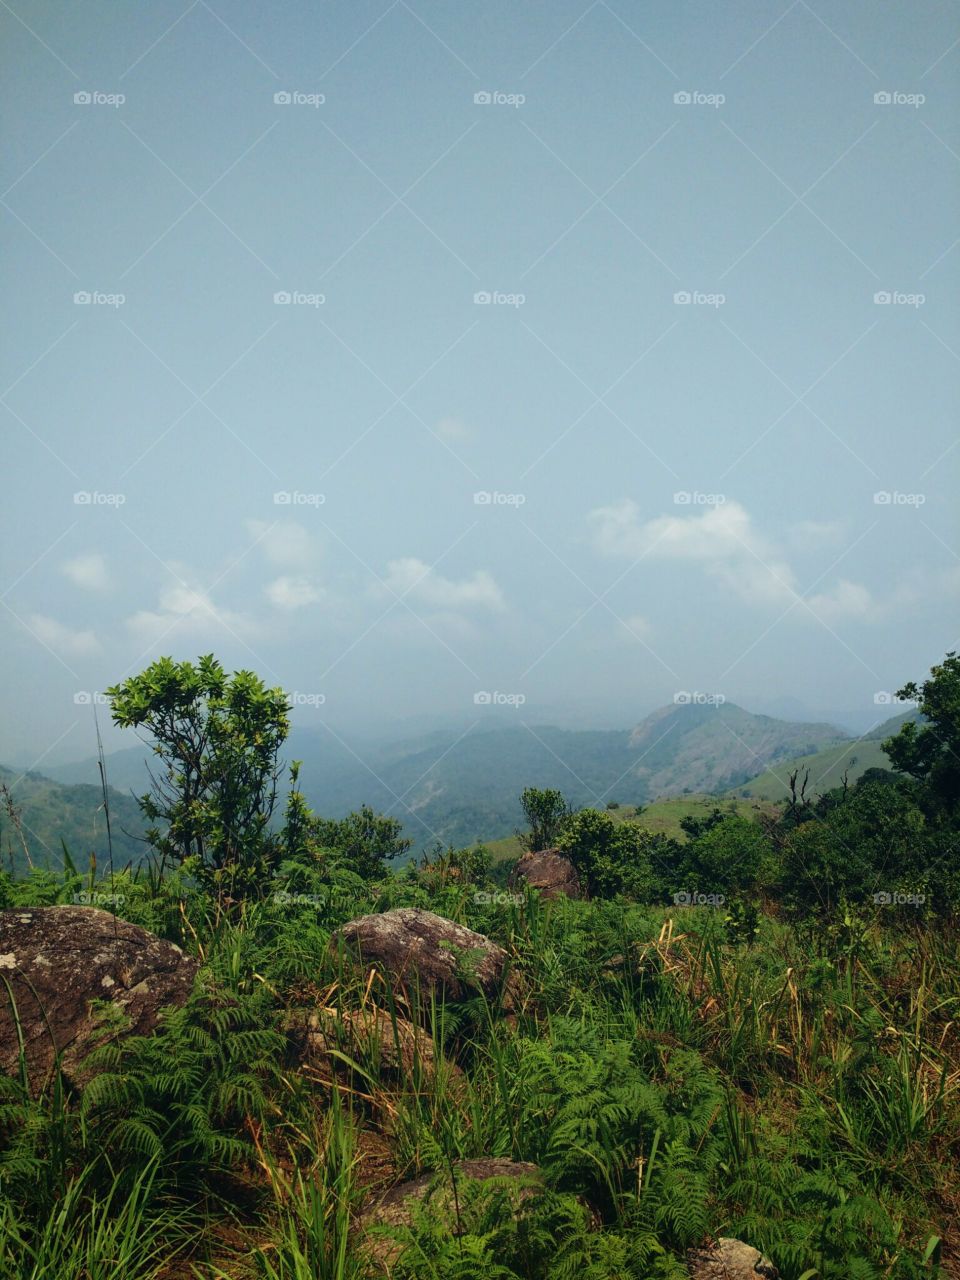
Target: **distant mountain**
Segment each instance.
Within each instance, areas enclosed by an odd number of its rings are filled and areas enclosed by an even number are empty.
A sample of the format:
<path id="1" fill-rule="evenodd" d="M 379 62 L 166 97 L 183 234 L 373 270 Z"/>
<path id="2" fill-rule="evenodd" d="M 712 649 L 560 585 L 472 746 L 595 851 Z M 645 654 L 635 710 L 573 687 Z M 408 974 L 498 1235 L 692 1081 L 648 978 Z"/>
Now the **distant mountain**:
<path id="1" fill-rule="evenodd" d="M 814 752 L 829 744 L 844 740 L 848 736 L 834 725 L 791 722 L 749 712 L 731 702 L 718 705 L 691 704 L 667 706 L 649 715 L 630 735 L 630 748 L 639 754 L 633 774 L 643 786 L 648 798 L 679 794 L 686 791 L 721 792 L 754 775 L 764 766 L 794 756 Z"/>
<path id="2" fill-rule="evenodd" d="M 285 747 L 285 758 L 302 760 L 301 784 L 309 802 L 318 813 L 337 818 L 363 804 L 399 816 L 418 851 L 439 842 L 460 845 L 507 836 L 523 821 L 518 797 L 525 786 L 559 788 L 574 806 L 604 806 L 609 800 L 634 806 L 661 797 L 726 790 L 754 777 L 769 765 L 846 740 L 834 725 L 791 722 L 755 715 L 733 704 L 703 705 L 693 702 L 657 710 L 632 730 L 568 730 L 529 724 L 474 726 L 464 731 L 444 729 L 384 744 L 345 739 L 323 729 L 294 729 Z M 113 787 L 140 794 L 148 788 L 149 750 L 137 746 L 106 757 L 107 778 Z M 95 759 L 48 770 L 60 782 L 95 782 L 98 777 Z"/>
<path id="3" fill-rule="evenodd" d="M 781 801 L 789 795 L 788 776 L 796 769 L 800 775 L 809 774 L 807 793 L 812 797 L 842 785 L 844 774 L 852 784 L 870 768 L 892 769 L 892 765 L 881 745 L 882 741 L 898 733 L 903 724 L 921 718 L 915 709 L 891 718 L 858 738 L 848 739 L 818 751 L 783 760 L 744 783 L 730 788 L 730 792 L 739 797 L 769 801 Z"/>
<path id="4" fill-rule="evenodd" d="M 87 870 L 92 852 L 100 869 L 110 864 L 102 790 L 98 785 L 64 785 L 36 773 L 19 774 L 0 766 L 0 781 L 9 788 L 14 807 L 19 811 L 21 828 L 30 861 L 36 866 L 60 871 L 64 864 L 61 840 L 65 842 L 71 857 L 79 870 Z M 114 865 L 115 869 L 144 860 L 146 847 L 141 838 L 144 825 L 138 806 L 127 796 L 108 786 Z M 12 821 L 4 810 L 0 815 L 0 866 L 22 872 L 28 865 L 28 859 Z"/>

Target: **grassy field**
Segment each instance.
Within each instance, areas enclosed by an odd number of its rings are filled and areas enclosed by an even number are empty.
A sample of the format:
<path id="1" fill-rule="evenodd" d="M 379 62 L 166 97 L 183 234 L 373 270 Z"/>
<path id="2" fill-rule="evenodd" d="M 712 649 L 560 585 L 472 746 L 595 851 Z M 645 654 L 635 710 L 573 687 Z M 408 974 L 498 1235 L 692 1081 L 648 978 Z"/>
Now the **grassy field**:
<path id="1" fill-rule="evenodd" d="M 772 802 L 783 801 L 789 795 L 788 778 L 793 769 L 800 769 L 801 778 L 805 771 L 809 771 L 808 795 L 814 796 L 841 785 L 845 771 L 851 784 L 869 768 L 890 768 L 890 762 L 879 741 L 865 740 L 840 744 L 810 755 L 783 762 L 727 794 L 746 800 Z"/>

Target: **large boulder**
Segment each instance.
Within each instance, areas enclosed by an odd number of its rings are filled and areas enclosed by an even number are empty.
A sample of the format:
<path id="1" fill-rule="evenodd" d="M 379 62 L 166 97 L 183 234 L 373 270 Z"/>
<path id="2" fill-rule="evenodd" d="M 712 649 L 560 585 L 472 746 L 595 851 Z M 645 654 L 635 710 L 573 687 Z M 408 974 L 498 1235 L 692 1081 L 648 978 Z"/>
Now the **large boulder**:
<path id="1" fill-rule="evenodd" d="M 333 937 L 334 946 L 342 945 L 365 965 L 379 968 L 389 980 L 425 997 L 435 993 L 456 1001 L 478 990 L 493 999 L 502 989 L 508 956 L 505 950 L 484 936 L 426 910 L 411 908 L 403 908 L 361 917 L 347 923 Z"/>
<path id="2" fill-rule="evenodd" d="M 720 1238 L 712 1246 L 690 1251 L 688 1261 L 692 1280 L 778 1280 L 779 1273 L 772 1263 L 753 1247 L 733 1238 Z"/>
<path id="3" fill-rule="evenodd" d="M 49 1078 L 57 1049 L 65 1076 L 75 1083 L 81 1082 L 80 1061 L 105 1034 L 103 1020 L 91 1009 L 92 1001 L 107 1001 L 129 1020 L 129 1034 L 146 1034 L 155 1027 L 161 1007 L 182 1005 L 191 992 L 198 964 L 173 944 L 98 908 L 65 906 L 0 910 L 0 1071 L 19 1075 L 19 1028 L 31 1091 L 36 1095 Z"/>
<path id="4" fill-rule="evenodd" d="M 524 853 L 514 868 L 511 879 L 514 885 L 527 884 L 540 891 L 542 898 L 552 898 L 561 895 L 578 899 L 583 895 L 580 880 L 572 861 L 554 848 L 540 851 Z"/>
<path id="5" fill-rule="evenodd" d="M 361 1212 L 358 1228 L 363 1253 L 376 1270 L 388 1274 L 403 1250 L 403 1245 L 382 1228 L 401 1230 L 413 1226 L 416 1206 L 422 1206 L 449 1225 L 450 1234 L 459 1234 L 459 1221 L 468 1232 L 471 1226 L 471 1216 L 464 1203 L 464 1181 L 488 1185 L 493 1180 L 515 1180 L 516 1186 L 500 1181 L 490 1186 L 505 1186 L 514 1205 L 540 1192 L 541 1173 L 536 1165 L 502 1158 L 483 1158 L 456 1162 L 453 1166 L 458 1195 L 454 1197 L 449 1171 L 430 1173 L 394 1187 Z"/>

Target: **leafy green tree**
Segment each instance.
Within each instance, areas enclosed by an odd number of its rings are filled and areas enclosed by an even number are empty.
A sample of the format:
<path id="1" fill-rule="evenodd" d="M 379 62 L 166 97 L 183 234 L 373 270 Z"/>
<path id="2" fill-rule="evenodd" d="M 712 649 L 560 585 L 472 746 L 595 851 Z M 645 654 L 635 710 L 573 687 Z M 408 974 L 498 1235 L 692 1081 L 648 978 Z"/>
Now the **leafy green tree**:
<path id="1" fill-rule="evenodd" d="M 898 733 L 881 744 L 896 768 L 918 780 L 928 804 L 953 818 L 960 809 L 960 655 L 950 651 L 941 664 L 933 667 L 929 678 L 919 686 L 911 681 L 898 691 L 898 697 L 917 700 L 924 722 L 910 721 L 903 725 Z"/>
<path id="2" fill-rule="evenodd" d="M 782 885 L 783 898 L 794 910 L 832 912 L 843 900 L 866 904 L 875 893 L 904 889 L 911 892 L 924 890 L 931 856 L 923 813 L 905 790 L 874 782 L 850 791 L 845 801 L 829 809 L 823 817 L 803 822 L 790 833 L 783 844 Z"/>
<path id="3" fill-rule="evenodd" d="M 704 816 L 688 815 L 681 818 L 679 825 L 691 840 L 696 839 L 723 821 L 724 815 L 719 807 L 715 806 L 709 815 Z"/>
<path id="4" fill-rule="evenodd" d="M 559 790 L 549 789 L 525 788 L 520 798 L 529 829 L 526 833 L 518 832 L 522 845 L 529 851 L 538 852 L 555 846 L 560 833 L 571 814 L 572 810 Z"/>
<path id="5" fill-rule="evenodd" d="M 188 865 L 202 883 L 232 897 L 245 897 L 265 890 L 268 876 L 280 859 L 280 843 L 269 829 L 277 799 L 278 753 L 288 733 L 287 698 L 281 688 L 270 689 L 251 671 L 238 671 L 229 677 L 213 655 L 204 655 L 195 664 L 162 657 L 139 674 L 109 689 L 113 721 L 119 726 L 146 729 L 159 762 L 151 791 L 138 800 L 150 825 L 146 838 L 162 859 Z"/>
<path id="6" fill-rule="evenodd" d="M 734 891 L 753 891 L 772 871 L 772 849 L 770 841 L 757 822 L 741 816 L 725 815 L 718 821 L 704 820 L 698 834 L 684 848 L 685 870 L 691 881 L 691 887 L 703 892 L 728 894 Z"/>
<path id="7" fill-rule="evenodd" d="M 352 871 L 369 880 L 383 876 L 386 862 L 402 855 L 410 848 L 412 841 L 402 836 L 402 823 L 399 819 L 377 813 L 367 805 L 339 820 L 314 818 L 310 827 L 310 835 L 317 845 L 337 851 Z"/>
<path id="8" fill-rule="evenodd" d="M 558 838 L 557 846 L 573 863 L 591 895 L 601 897 L 624 894 L 647 902 L 656 897 L 673 874 L 679 853 L 678 843 L 665 836 L 648 832 L 633 822 L 616 823 L 608 813 L 585 808 L 569 818 Z"/>

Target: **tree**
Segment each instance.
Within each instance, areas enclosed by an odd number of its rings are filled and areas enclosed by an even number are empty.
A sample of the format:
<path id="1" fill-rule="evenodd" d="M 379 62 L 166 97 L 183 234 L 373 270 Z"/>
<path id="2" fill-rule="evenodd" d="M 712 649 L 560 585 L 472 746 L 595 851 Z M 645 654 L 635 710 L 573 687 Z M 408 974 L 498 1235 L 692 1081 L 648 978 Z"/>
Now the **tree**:
<path id="1" fill-rule="evenodd" d="M 823 817 L 815 817 L 795 827 L 783 843 L 781 887 L 785 901 L 798 912 L 821 911 L 828 914 L 843 900 L 867 905 L 876 893 L 899 890 L 928 892 L 928 869 L 933 859 L 928 844 L 923 814 L 905 790 L 876 781 L 850 790 L 846 800 L 826 810 Z"/>
<path id="2" fill-rule="evenodd" d="M 520 800 L 529 828 L 528 833 L 517 832 L 523 847 L 529 851 L 538 852 L 555 846 L 560 831 L 573 812 L 559 790 L 527 788 L 521 794 Z"/>
<path id="3" fill-rule="evenodd" d="M 884 741 L 882 747 L 896 768 L 918 780 L 928 806 L 952 817 L 960 810 L 960 656 L 950 651 L 942 663 L 933 667 L 929 678 L 919 686 L 911 681 L 898 691 L 898 698 L 917 700 L 924 722 L 910 721 L 904 724 L 896 735 Z"/>
<path id="4" fill-rule="evenodd" d="M 149 824 L 147 839 L 160 856 L 187 864 L 201 882 L 237 898 L 265 891 L 267 879 L 280 858 L 280 843 L 268 829 L 277 800 L 278 752 L 288 733 L 287 698 L 281 688 L 270 689 L 251 671 L 239 671 L 230 677 L 212 655 L 204 655 L 195 664 L 162 657 L 137 676 L 109 689 L 113 721 L 119 726 L 147 729 L 160 764 L 151 791 L 138 799 Z"/>
<path id="5" fill-rule="evenodd" d="M 643 901 L 651 901 L 662 888 L 662 880 L 671 878 L 679 852 L 679 845 L 668 837 L 648 832 L 633 822 L 616 823 L 607 813 L 592 809 L 585 809 L 569 818 L 558 838 L 557 846 L 573 863 L 591 895 L 605 897 L 625 894 Z"/>
<path id="6" fill-rule="evenodd" d="M 772 873 L 773 854 L 770 841 L 758 823 L 742 816 L 727 815 L 714 822 L 708 819 L 684 849 L 685 872 L 691 877 L 692 886 L 701 892 L 727 894 L 731 892 L 756 889 L 768 870 Z"/>
<path id="7" fill-rule="evenodd" d="M 402 837 L 402 823 L 399 819 L 376 813 L 371 807 L 364 805 L 361 809 L 339 820 L 315 818 L 311 824 L 310 833 L 316 843 L 339 853 L 352 871 L 367 879 L 375 879 L 383 874 L 386 861 L 400 856 L 410 848 L 412 841 Z"/>

